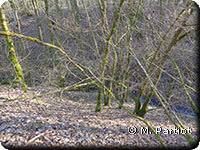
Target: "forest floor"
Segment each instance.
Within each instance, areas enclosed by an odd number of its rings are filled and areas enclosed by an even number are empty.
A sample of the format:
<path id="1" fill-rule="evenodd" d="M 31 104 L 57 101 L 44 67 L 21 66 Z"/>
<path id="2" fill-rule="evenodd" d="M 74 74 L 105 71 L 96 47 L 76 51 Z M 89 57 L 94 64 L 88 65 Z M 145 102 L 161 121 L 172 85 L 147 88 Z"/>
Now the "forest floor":
<path id="1" fill-rule="evenodd" d="M 33 94 L 45 93 L 54 89 L 29 88 L 28 92 L 24 93 L 19 89 L 13 89 L 8 86 L 0 86 L 0 142 L 5 146 L 66 146 L 64 147 L 73 146 L 118 146 L 151 147 L 160 147 L 160 144 L 153 133 L 147 131 L 147 125 L 140 121 L 132 117 L 124 109 L 119 109 L 117 104 L 113 103 L 112 107 L 103 106 L 103 111 L 100 113 L 94 111 L 96 102 L 96 93 L 92 92 L 88 93 L 84 92 L 65 92 L 61 95 L 57 93 L 57 94 L 48 95 L 44 96 L 39 99 L 32 99 Z M 145 119 L 157 130 L 162 130 L 159 134 L 166 146 L 171 147 L 189 146 L 189 145 L 183 134 L 177 134 L 175 131 L 175 127 L 164 113 L 164 111 L 160 109 L 146 114 Z M 177 114 L 187 130 L 196 140 L 198 135 L 197 130 L 197 118 L 189 115 Z M 124 105 L 130 110 L 134 110 L 134 103 L 129 102 Z M 137 129 L 137 133 L 133 134 L 128 133 L 128 129 Z M 9 99 L 14 99 L 16 100 L 4 102 Z M 19 99 L 19 97 L 27 97 L 24 99 Z M 170 133 L 169 131 L 173 132 L 175 133 Z"/>

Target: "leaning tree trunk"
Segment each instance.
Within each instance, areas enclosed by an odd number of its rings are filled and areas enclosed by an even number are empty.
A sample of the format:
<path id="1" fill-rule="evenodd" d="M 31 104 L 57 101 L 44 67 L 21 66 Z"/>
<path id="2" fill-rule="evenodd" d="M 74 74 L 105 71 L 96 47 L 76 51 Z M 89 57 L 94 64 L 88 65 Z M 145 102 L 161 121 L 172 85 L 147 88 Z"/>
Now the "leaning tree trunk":
<path id="1" fill-rule="evenodd" d="M 27 86 L 25 82 L 24 83 L 24 78 L 23 71 L 16 56 L 14 45 L 11 38 L 7 34 L 6 39 L 7 43 L 9 52 L 9 57 L 13 67 L 14 67 L 14 71 L 16 76 L 16 79 L 13 85 L 14 88 L 16 88 L 18 84 L 21 84 L 22 86 L 23 91 L 26 92 L 27 90 Z M 0 20 L 3 31 L 8 32 L 9 32 L 9 29 L 8 29 L 5 16 L 3 12 L 3 8 L 1 6 L 0 9 Z"/>
<path id="2" fill-rule="evenodd" d="M 25 59 L 26 68 L 28 71 L 28 85 L 32 86 L 33 83 L 31 82 L 33 82 L 31 76 L 30 68 L 28 64 L 28 60 L 27 53 L 25 46 L 24 40 L 22 39 L 20 39 L 20 41 L 23 51 L 23 56 Z M 16 21 L 16 26 L 19 34 L 21 34 L 21 28 L 19 18 L 18 16 L 17 9 L 13 0 L 9 0 L 9 2 L 11 6 L 12 10 L 13 8 L 14 13 L 13 17 L 15 17 Z"/>

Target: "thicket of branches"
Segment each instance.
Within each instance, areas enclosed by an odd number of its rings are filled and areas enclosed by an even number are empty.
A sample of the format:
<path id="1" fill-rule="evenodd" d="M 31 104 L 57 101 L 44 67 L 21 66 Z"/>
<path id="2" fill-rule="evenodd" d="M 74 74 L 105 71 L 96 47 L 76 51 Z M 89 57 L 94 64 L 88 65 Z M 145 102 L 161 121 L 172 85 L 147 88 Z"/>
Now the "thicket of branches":
<path id="1" fill-rule="evenodd" d="M 78 89 L 86 91 L 94 90 L 98 90 L 97 102 L 95 111 L 101 111 L 103 105 L 111 106 L 112 102 L 117 102 L 119 106 L 127 111 L 134 117 L 143 121 L 154 131 L 150 124 L 143 119 L 148 110 L 149 103 L 152 98 L 156 99 L 162 106 L 169 118 L 174 123 L 176 127 L 184 128 L 183 124 L 175 113 L 171 111 L 174 103 L 178 103 L 186 99 L 183 103 L 187 106 L 191 107 L 198 116 L 199 116 L 197 107 L 194 102 L 197 92 L 196 88 L 197 68 L 197 34 L 197 6 L 192 1 L 181 1 L 159 0 L 161 1 L 139 0 L 134 1 L 126 0 L 60 0 L 22 0 L 18 1 L 8 0 L 10 1 L 1 7 L 1 19 L 2 29 L 0 30 L 1 38 L 1 62 L 0 78 L 1 83 L 8 83 L 15 86 L 22 84 L 25 91 L 27 86 L 51 86 L 59 88 L 55 91 L 72 90 Z M 129 100 L 129 96 L 135 103 L 135 110 L 129 110 L 122 105 Z M 193 144 L 193 139 L 188 133 L 185 136 L 189 143 Z M 164 145 L 159 135 L 156 135 L 161 144 Z M 139 100 L 143 97 L 145 97 L 144 104 Z M 2 17 L 5 12 L 6 17 Z"/>

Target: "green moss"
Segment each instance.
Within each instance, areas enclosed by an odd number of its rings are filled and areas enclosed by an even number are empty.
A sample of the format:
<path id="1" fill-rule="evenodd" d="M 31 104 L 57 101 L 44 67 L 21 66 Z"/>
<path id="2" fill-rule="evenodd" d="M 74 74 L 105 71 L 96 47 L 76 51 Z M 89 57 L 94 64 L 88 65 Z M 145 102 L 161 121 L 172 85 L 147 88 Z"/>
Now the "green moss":
<path id="1" fill-rule="evenodd" d="M 140 109 L 136 111 L 135 112 L 136 115 L 142 117 L 143 119 L 147 111 L 146 109 Z"/>
<path id="2" fill-rule="evenodd" d="M 95 110 L 97 112 L 101 112 L 102 110 L 102 106 L 101 101 L 102 103 L 101 99 L 101 96 L 102 92 L 101 94 L 102 90 L 103 89 L 99 89 L 97 98 L 97 102 Z"/>
<path id="3" fill-rule="evenodd" d="M 13 88 L 16 88 L 19 83 L 23 84 L 22 85 L 22 89 L 23 89 L 25 93 L 27 90 L 27 86 L 24 81 L 23 71 L 16 56 L 14 45 L 9 35 L 6 35 L 6 40 L 8 45 L 9 55 L 10 60 L 14 69 L 15 74 L 17 78 L 16 79 L 13 85 Z M 2 28 L 5 32 L 9 32 L 9 29 L 8 29 L 5 16 L 1 7 L 0 8 L 0 19 Z"/>

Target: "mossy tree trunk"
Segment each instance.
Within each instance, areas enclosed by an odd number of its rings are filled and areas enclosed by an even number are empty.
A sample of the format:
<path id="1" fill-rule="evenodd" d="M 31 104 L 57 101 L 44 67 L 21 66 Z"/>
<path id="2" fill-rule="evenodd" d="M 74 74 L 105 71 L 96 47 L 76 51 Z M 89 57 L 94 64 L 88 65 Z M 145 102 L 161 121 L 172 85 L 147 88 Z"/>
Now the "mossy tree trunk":
<path id="1" fill-rule="evenodd" d="M 18 84 L 21 84 L 22 86 L 23 91 L 26 92 L 27 90 L 27 86 L 25 82 L 24 81 L 24 77 L 22 68 L 16 56 L 15 49 L 14 45 L 10 36 L 7 35 L 6 37 L 7 45 L 8 43 L 9 57 L 11 62 L 13 67 L 14 67 L 14 71 L 16 76 L 16 79 L 13 85 L 14 88 L 16 88 Z M 3 12 L 3 8 L 1 6 L 0 9 L 0 20 L 3 31 L 8 32 L 9 32 L 9 29 L 8 29 L 5 16 Z"/>
<path id="2" fill-rule="evenodd" d="M 108 35 L 105 33 L 108 33 L 108 27 L 109 29 L 107 18 L 107 0 L 99 0 L 99 2 L 98 3 L 101 16 L 102 20 L 101 18 L 101 22 L 102 26 L 101 24 L 103 34 L 103 38 L 106 39 L 106 35 Z M 110 95 L 109 97 L 109 92 L 108 94 L 103 86 L 104 101 L 104 105 L 108 105 L 110 107 L 111 105 L 109 99 Z M 109 90 L 111 90 L 112 86 L 112 81 L 109 81 Z M 105 39 L 104 42 L 101 42 L 106 45 Z M 102 65 L 102 61 L 100 64 L 100 68 Z"/>
<path id="3" fill-rule="evenodd" d="M 54 39 L 53 30 L 52 24 L 54 24 L 54 22 L 51 22 L 49 12 L 49 1 L 48 0 L 44 0 L 45 6 L 45 15 L 47 19 L 48 25 L 48 29 L 51 43 L 54 45 L 55 43 Z M 56 58 L 55 51 L 53 48 L 49 47 L 49 50 L 52 61 L 51 64 L 52 62 L 52 66 L 55 66 L 56 62 L 54 61 L 56 60 L 55 56 Z"/>
<path id="4" fill-rule="evenodd" d="M 23 51 L 23 57 L 25 58 L 26 68 L 28 71 L 28 85 L 31 86 L 32 86 L 33 83 L 31 82 L 33 82 L 31 76 L 31 74 L 28 63 L 27 50 L 26 52 L 25 44 L 23 39 L 20 39 L 20 43 L 22 47 Z M 21 28 L 20 21 L 18 16 L 17 9 L 13 0 L 9 0 L 10 5 L 14 12 L 14 16 L 12 17 L 15 17 L 16 21 L 16 26 L 19 33 L 20 35 L 21 33 Z"/>
<path id="5" fill-rule="evenodd" d="M 43 37 L 42 33 L 40 20 L 39 15 L 38 6 L 39 8 L 38 4 L 38 0 L 32 0 L 32 4 L 35 12 L 35 17 L 37 24 L 38 31 L 38 35 L 40 40 L 43 41 Z M 43 52 L 45 57 L 45 61 L 46 69 L 48 73 L 49 76 L 49 72 L 48 65 L 49 67 L 48 62 L 48 58 L 47 53 L 45 47 L 43 47 Z"/>
<path id="6" fill-rule="evenodd" d="M 160 53 L 161 46 L 165 44 L 164 41 L 165 40 L 160 41 L 158 49 L 155 52 L 153 58 L 150 63 L 147 71 L 149 75 L 150 73 L 151 78 L 155 78 L 155 81 L 152 83 L 156 86 L 157 86 L 159 82 L 163 71 L 161 70 L 164 68 L 167 58 L 172 51 L 173 51 L 173 47 L 177 44 L 177 42 L 181 40 L 183 38 L 180 38 L 182 32 L 182 35 L 185 34 L 183 29 L 184 28 L 180 27 L 174 32 L 169 44 L 167 45 L 162 56 Z M 141 107 L 142 108 L 136 109 L 135 109 L 133 113 L 134 113 L 141 117 L 144 117 L 148 110 L 147 109 L 149 103 L 155 92 L 154 92 L 152 88 L 147 92 L 147 96 L 144 102 Z M 173 24 L 170 26 L 168 30 L 164 35 L 162 39 L 164 39 L 168 38 L 168 34 L 169 32 L 175 24 L 175 23 L 181 19 L 181 15 L 184 18 L 181 24 L 183 26 L 184 26 L 188 19 L 191 14 L 192 13 L 188 13 L 189 10 L 187 9 L 182 9 L 179 14 L 177 18 L 175 19 Z M 143 80 L 144 82 L 143 87 L 140 89 L 141 97 L 143 94 L 146 86 L 150 87 L 150 83 L 145 79 Z M 158 67 L 162 69 L 156 71 L 157 66 Z M 192 4 L 188 3 L 188 6 Z M 154 63 L 157 65 L 152 65 Z M 141 98 L 138 99 L 138 100 L 139 101 Z"/>
<path id="7" fill-rule="evenodd" d="M 122 6 L 124 2 L 124 0 L 120 0 L 117 10 L 114 17 L 114 21 L 111 29 L 106 39 L 105 44 L 104 55 L 102 64 L 100 79 L 103 87 L 105 84 L 104 76 L 106 69 L 106 67 L 108 63 L 108 60 L 109 50 L 110 52 L 109 47 L 110 47 L 109 44 L 116 30 L 117 24 L 118 24 L 121 12 Z M 102 89 L 100 88 L 98 92 L 97 102 L 96 106 L 95 111 L 101 111 L 102 109 L 101 99 Z"/>

